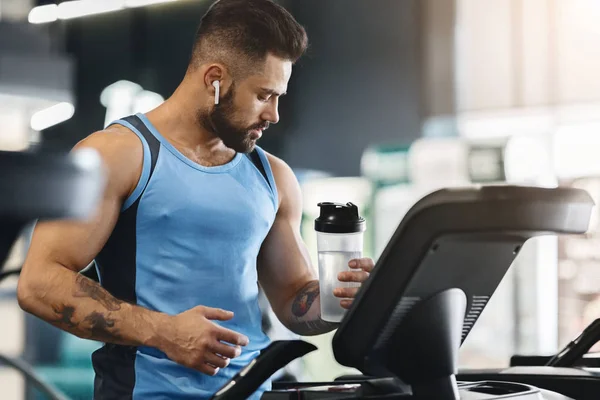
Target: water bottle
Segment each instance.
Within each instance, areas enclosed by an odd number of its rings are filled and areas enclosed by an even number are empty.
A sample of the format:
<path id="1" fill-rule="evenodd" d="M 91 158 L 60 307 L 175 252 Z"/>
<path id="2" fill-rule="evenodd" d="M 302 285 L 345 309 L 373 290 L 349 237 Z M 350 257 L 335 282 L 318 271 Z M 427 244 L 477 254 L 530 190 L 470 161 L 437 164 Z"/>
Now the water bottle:
<path id="1" fill-rule="evenodd" d="M 341 322 L 347 310 L 340 305 L 341 298 L 334 296 L 334 289 L 342 287 L 359 287 L 360 283 L 338 281 L 338 274 L 343 271 L 352 271 L 348 264 L 350 260 L 361 258 L 363 251 L 363 238 L 366 227 L 365 219 L 359 215 L 358 207 L 350 202 L 345 204 L 329 202 L 322 202 L 318 204 L 320 208 L 320 215 L 315 221 L 315 229 L 317 236 L 317 242 L 321 312 L 321 319 L 330 322 Z"/>

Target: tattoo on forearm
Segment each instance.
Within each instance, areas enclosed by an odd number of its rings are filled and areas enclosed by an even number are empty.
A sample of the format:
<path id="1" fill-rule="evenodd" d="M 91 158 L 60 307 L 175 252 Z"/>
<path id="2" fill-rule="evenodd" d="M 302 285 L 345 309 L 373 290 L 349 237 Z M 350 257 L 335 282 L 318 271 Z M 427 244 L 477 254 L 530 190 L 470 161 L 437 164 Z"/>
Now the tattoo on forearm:
<path id="1" fill-rule="evenodd" d="M 110 341 L 119 338 L 119 331 L 114 329 L 115 321 L 114 319 L 105 317 L 102 313 L 92 312 L 82 322 L 86 324 L 89 324 L 89 328 L 92 338 L 99 340 Z"/>
<path id="2" fill-rule="evenodd" d="M 339 324 L 337 323 L 329 322 L 318 319 L 319 320 L 299 321 L 295 321 L 291 323 L 289 328 L 294 332 L 300 335 L 308 336 L 312 335 L 321 334 L 331 331 L 338 328 Z"/>
<path id="3" fill-rule="evenodd" d="M 299 318 L 305 315 L 310 309 L 312 305 L 315 300 L 319 295 L 319 281 L 313 281 L 306 285 L 298 294 L 294 300 L 292 304 L 292 311 L 293 315 Z"/>
<path id="4" fill-rule="evenodd" d="M 81 311 L 78 312 L 78 317 L 75 316 L 76 307 L 72 305 L 55 306 L 53 310 L 56 316 L 51 322 L 60 327 L 68 330 L 75 334 L 96 340 L 108 342 L 118 341 L 120 338 L 120 333 L 115 327 L 115 319 L 110 317 L 110 313 L 105 314 L 94 310 L 85 317 L 81 316 Z M 82 275 L 78 274 L 75 279 L 75 285 L 72 295 L 76 298 L 90 298 L 98 302 L 108 311 L 119 311 L 123 302 L 113 297 L 104 289 L 98 284 Z"/>
<path id="5" fill-rule="evenodd" d="M 339 324 L 320 320 L 320 311 L 314 315 L 307 318 L 311 319 L 305 319 L 311 307 L 320 294 L 318 281 L 312 281 L 303 288 L 297 295 L 292 304 L 292 313 L 294 320 L 290 322 L 289 328 L 294 332 L 301 335 L 312 335 L 325 333 L 337 328 Z"/>
<path id="6" fill-rule="evenodd" d="M 76 283 L 74 292 L 72 296 L 80 298 L 85 297 L 91 298 L 99 302 L 105 308 L 109 311 L 117 311 L 121 309 L 122 301 L 116 299 L 108 293 L 108 292 L 95 282 L 88 278 L 80 274 L 76 274 Z"/>
<path id="7" fill-rule="evenodd" d="M 118 330 L 114 329 L 115 325 L 115 320 L 101 313 L 93 311 L 82 320 L 78 322 L 74 319 L 75 307 L 69 306 L 64 306 L 61 308 L 53 308 L 57 318 L 51 321 L 56 325 L 80 335 L 83 337 L 87 337 L 95 340 L 111 342 L 120 339 L 120 334 Z"/>
<path id="8" fill-rule="evenodd" d="M 54 311 L 58 318 L 52 321 L 68 328 L 73 328 L 77 327 L 77 324 L 73 322 L 73 318 L 75 310 L 75 308 L 71 306 L 63 306 L 62 308 L 56 307 Z"/>

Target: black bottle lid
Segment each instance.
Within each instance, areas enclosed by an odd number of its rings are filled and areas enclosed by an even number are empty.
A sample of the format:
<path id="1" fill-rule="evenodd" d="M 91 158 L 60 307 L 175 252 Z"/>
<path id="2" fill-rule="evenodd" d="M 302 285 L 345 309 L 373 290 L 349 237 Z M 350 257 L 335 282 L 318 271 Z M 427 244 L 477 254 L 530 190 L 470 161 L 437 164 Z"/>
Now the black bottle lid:
<path id="1" fill-rule="evenodd" d="M 315 230 L 319 232 L 332 233 L 351 233 L 362 232 L 366 230 L 366 224 L 365 219 L 359 216 L 358 207 L 354 204 L 349 202 L 345 204 L 329 202 L 322 202 L 317 204 L 320 208 L 320 215 L 315 221 Z"/>

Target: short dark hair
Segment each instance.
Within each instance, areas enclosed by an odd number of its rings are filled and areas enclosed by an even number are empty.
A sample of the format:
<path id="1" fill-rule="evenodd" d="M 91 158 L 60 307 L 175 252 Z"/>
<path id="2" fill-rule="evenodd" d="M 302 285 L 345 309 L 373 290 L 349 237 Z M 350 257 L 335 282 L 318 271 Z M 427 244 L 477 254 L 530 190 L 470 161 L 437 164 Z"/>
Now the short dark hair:
<path id="1" fill-rule="evenodd" d="M 286 9 L 271 0 L 216 0 L 203 17 L 197 32 L 192 55 L 191 66 L 197 66 L 204 62 L 218 61 L 227 64 L 234 74 L 243 75 L 249 73 L 253 66 L 264 61 L 269 53 L 294 63 L 305 53 L 308 45 L 308 38 L 305 30 Z"/>

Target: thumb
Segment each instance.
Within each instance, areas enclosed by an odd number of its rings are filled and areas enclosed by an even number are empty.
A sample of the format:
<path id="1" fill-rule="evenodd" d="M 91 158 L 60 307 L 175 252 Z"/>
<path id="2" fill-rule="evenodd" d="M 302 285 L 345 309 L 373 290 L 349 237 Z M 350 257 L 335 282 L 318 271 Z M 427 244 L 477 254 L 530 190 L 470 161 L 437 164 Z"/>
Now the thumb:
<path id="1" fill-rule="evenodd" d="M 224 321 L 232 319 L 234 315 L 233 312 L 221 309 L 208 307 L 204 307 L 204 315 L 207 319 Z"/>

